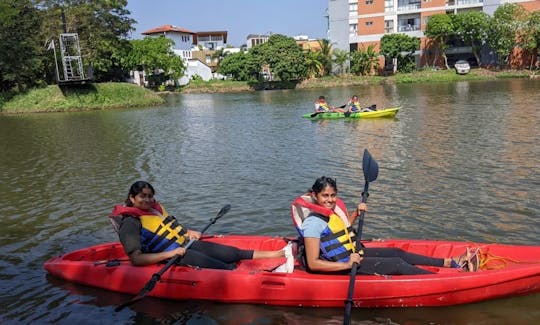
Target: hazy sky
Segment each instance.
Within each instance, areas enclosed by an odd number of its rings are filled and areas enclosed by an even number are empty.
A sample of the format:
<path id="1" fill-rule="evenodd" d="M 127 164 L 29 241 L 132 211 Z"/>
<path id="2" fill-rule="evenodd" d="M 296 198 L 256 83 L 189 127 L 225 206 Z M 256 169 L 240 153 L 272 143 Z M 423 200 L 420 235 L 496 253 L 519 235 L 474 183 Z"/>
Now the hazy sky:
<path id="1" fill-rule="evenodd" d="M 162 25 L 171 24 L 194 32 L 203 31 L 228 31 L 227 43 L 237 47 L 246 43 L 246 37 L 250 34 L 281 34 L 289 36 L 306 35 L 311 38 L 327 38 L 327 29 L 326 10 L 329 0 L 191 0 L 187 1 L 177 0 L 129 0 L 127 6 L 132 18 L 139 22 L 135 25 L 136 29 L 131 38 L 142 38 L 141 32 Z"/>

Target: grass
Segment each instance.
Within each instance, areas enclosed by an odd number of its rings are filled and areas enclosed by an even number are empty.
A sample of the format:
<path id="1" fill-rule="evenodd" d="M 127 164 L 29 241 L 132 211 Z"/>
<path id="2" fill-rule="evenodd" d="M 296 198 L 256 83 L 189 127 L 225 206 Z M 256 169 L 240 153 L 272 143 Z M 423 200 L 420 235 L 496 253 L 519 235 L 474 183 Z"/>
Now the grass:
<path id="1" fill-rule="evenodd" d="M 153 91 L 129 83 L 97 83 L 75 87 L 60 87 L 56 85 L 32 90 L 9 99 L 7 94 L 0 94 L 0 113 L 60 112 L 110 109 L 134 107 L 147 107 L 161 104 L 166 101 Z M 297 85 L 296 89 L 309 88 L 319 88 L 400 83 L 451 82 L 463 80 L 491 80 L 505 78 L 526 78 L 533 77 L 534 73 L 528 70 L 511 70 L 495 71 L 481 68 L 472 70 L 467 75 L 457 75 L 453 69 L 443 70 L 426 69 L 409 73 L 398 73 L 389 77 L 375 76 L 357 76 L 348 74 L 340 76 L 328 76 L 320 78 L 305 80 Z M 254 90 L 247 82 L 223 80 L 211 80 L 207 82 L 200 80 L 194 80 L 176 91 L 180 93 L 218 93 L 252 91 Z"/>
<path id="2" fill-rule="evenodd" d="M 98 83 L 92 84 L 73 86 L 66 86 L 60 87 L 56 85 L 31 90 L 25 93 L 19 94 L 7 101 L 1 102 L 0 111 L 4 113 L 56 112 L 96 110 L 135 107 L 152 106 L 161 104 L 166 101 L 157 94 L 151 91 L 133 84 L 123 83 Z"/>

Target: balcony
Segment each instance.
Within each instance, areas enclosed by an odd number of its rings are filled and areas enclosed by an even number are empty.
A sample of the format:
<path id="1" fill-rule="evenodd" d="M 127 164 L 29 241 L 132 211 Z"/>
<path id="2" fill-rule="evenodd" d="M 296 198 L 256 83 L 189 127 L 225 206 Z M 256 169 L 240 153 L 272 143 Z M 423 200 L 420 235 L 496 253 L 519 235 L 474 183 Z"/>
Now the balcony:
<path id="1" fill-rule="evenodd" d="M 447 0 L 446 5 L 449 6 L 456 6 L 479 5 L 483 4 L 483 0 Z"/>
<path id="2" fill-rule="evenodd" d="M 419 25 L 401 25 L 403 26 L 398 26 L 398 32 L 404 32 L 417 31 L 421 29 L 421 26 Z"/>

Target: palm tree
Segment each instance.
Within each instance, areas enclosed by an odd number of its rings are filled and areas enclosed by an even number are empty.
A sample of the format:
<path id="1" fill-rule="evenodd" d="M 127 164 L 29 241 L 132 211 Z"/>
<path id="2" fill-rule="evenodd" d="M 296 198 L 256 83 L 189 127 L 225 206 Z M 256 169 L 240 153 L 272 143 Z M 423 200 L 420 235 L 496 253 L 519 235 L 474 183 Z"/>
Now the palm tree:
<path id="1" fill-rule="evenodd" d="M 322 56 L 323 71 L 322 75 L 324 76 L 329 74 L 332 70 L 332 45 L 328 39 L 323 39 L 318 41 L 321 49 L 320 52 Z"/>
<path id="2" fill-rule="evenodd" d="M 342 76 L 346 71 L 346 64 L 349 58 L 349 53 L 343 50 L 339 49 L 335 49 L 333 52 L 334 59 L 333 61 L 338 67 L 339 65 L 340 73 Z"/>
<path id="3" fill-rule="evenodd" d="M 380 66 L 378 57 L 378 53 L 375 51 L 375 47 L 372 43 L 367 49 L 361 48 L 357 51 L 351 53 L 351 72 L 356 74 L 363 75 L 368 75 L 372 73 L 372 71 L 378 69 Z"/>
<path id="4" fill-rule="evenodd" d="M 323 63 L 321 59 L 322 56 L 320 51 L 315 52 L 308 50 L 305 56 L 306 60 L 306 64 L 308 71 L 308 78 L 314 78 L 322 75 L 324 67 L 323 68 Z"/>

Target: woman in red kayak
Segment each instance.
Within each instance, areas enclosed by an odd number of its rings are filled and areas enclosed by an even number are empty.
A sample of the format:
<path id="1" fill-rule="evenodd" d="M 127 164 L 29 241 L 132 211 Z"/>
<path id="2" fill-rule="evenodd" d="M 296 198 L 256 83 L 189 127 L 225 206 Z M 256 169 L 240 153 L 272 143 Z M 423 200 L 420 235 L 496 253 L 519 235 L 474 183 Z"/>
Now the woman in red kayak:
<path id="1" fill-rule="evenodd" d="M 130 188 L 125 204 L 115 206 L 110 216 L 112 222 L 119 235 L 120 240 L 132 264 L 139 266 L 154 264 L 178 255 L 182 256 L 179 264 L 218 269 L 234 269 L 238 261 L 243 259 L 276 258 L 286 257 L 284 250 L 274 251 L 265 251 L 243 250 L 235 247 L 200 241 L 201 233 L 184 227 L 172 216 L 167 213 L 161 204 L 154 199 L 155 191 L 150 183 L 143 181 L 137 181 Z M 184 247 L 192 239 L 196 239 L 187 251 Z"/>
<path id="2" fill-rule="evenodd" d="M 305 248 L 305 256 L 308 270 L 314 272 L 341 272 L 351 270 L 353 263 L 358 263 L 358 273 L 365 274 L 398 275 L 431 274 L 431 272 L 415 265 L 443 267 L 465 268 L 469 271 L 475 271 L 472 265 L 476 263 L 476 257 L 467 259 L 467 253 L 457 258 L 435 258 L 407 252 L 398 248 L 361 248 L 362 255 L 355 250 L 356 235 L 352 226 L 361 211 L 368 209 L 365 203 L 360 203 L 355 211 L 349 215 L 344 204 L 337 196 L 337 186 L 334 179 L 323 176 L 316 180 L 309 193 L 298 198 L 293 203 L 293 217 L 298 231 L 303 239 Z M 295 211 L 304 210 L 305 219 L 295 217 Z"/>

